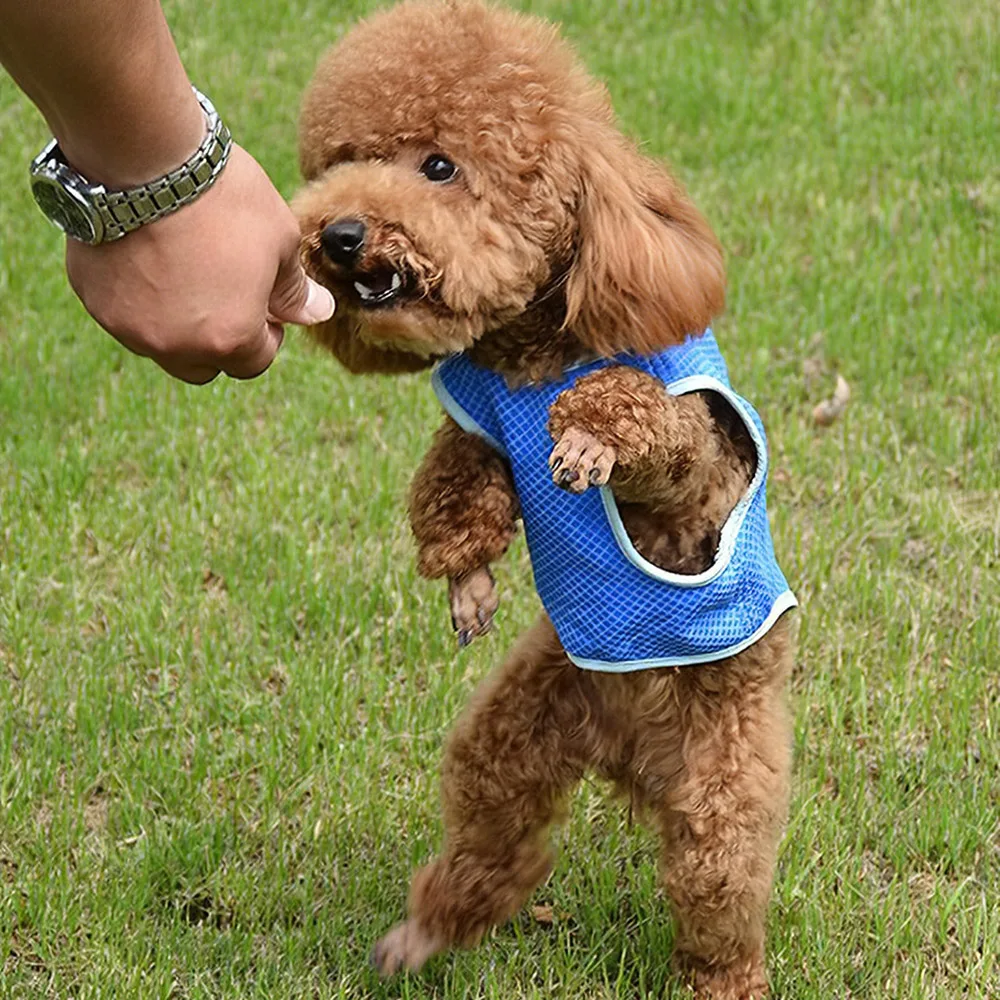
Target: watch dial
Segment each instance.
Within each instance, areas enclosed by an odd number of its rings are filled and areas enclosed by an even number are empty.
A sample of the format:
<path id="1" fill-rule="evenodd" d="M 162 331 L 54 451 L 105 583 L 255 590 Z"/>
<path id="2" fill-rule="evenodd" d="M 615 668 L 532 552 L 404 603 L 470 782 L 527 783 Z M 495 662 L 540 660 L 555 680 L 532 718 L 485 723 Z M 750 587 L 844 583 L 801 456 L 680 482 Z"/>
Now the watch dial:
<path id="1" fill-rule="evenodd" d="M 93 241 L 95 232 L 92 222 L 82 206 L 75 201 L 60 185 L 44 178 L 37 178 L 31 187 L 36 201 L 44 214 L 57 226 L 69 236 L 88 243 Z"/>

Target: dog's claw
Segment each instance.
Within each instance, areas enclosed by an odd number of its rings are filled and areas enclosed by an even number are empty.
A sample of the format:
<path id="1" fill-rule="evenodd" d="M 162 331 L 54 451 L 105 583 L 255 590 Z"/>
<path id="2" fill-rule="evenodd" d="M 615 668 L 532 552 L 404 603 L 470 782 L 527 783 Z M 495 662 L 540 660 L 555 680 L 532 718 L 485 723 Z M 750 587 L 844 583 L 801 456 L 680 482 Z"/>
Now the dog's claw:
<path id="1" fill-rule="evenodd" d="M 476 638 L 489 632 L 498 604 L 494 578 L 485 565 L 450 579 L 449 590 L 453 627 L 456 632 L 459 647 L 466 647 Z"/>
<path id="2" fill-rule="evenodd" d="M 604 443 L 592 434 L 572 426 L 562 432 L 555 444 L 548 461 L 553 481 L 557 487 L 575 494 L 582 494 L 591 486 L 603 486 L 609 482 L 617 457 L 614 448 Z"/>

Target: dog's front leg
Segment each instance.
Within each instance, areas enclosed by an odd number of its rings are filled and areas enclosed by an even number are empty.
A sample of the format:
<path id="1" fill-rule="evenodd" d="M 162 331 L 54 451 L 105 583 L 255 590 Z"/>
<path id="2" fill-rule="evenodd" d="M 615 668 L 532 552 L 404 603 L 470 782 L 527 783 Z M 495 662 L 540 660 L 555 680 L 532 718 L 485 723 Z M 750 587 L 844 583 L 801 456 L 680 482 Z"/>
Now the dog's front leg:
<path id="1" fill-rule="evenodd" d="M 488 565 L 505 552 L 515 534 L 519 505 L 506 461 L 478 437 L 461 429 L 451 418 L 446 418 L 415 476 L 410 493 L 409 518 L 418 546 L 418 570 L 425 578 L 448 578 L 453 624 L 461 646 L 489 631 L 498 604 L 495 582 Z"/>
<path id="2" fill-rule="evenodd" d="M 558 396 L 549 411 L 549 429 L 554 443 L 549 462 L 555 484 L 574 493 L 609 482 L 618 498 L 673 512 L 695 507 L 712 520 L 721 522 L 751 476 L 754 454 L 742 448 L 744 441 L 731 441 L 727 427 L 720 426 L 706 397 L 701 392 L 672 397 L 660 382 L 644 372 L 625 366 L 612 366 L 584 376 Z M 746 434 L 737 420 L 734 424 L 737 434 Z"/>

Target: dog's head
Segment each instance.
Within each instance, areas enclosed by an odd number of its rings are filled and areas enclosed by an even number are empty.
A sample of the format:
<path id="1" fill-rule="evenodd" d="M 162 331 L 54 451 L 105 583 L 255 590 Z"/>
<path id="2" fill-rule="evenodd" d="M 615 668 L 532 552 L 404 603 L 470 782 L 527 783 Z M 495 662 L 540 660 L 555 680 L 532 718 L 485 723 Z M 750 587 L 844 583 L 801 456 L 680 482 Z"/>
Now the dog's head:
<path id="1" fill-rule="evenodd" d="M 358 25 L 324 57 L 305 96 L 300 125 L 300 162 L 307 185 L 295 199 L 307 271 L 334 292 L 339 305 L 335 317 L 315 330 L 317 336 L 353 371 L 400 371 L 420 369 L 439 356 L 461 350 L 517 318 L 539 297 L 561 297 L 565 327 L 589 350 L 604 355 L 624 350 L 654 351 L 704 329 L 723 304 L 724 276 L 720 249 L 707 224 L 669 173 L 642 155 L 618 131 L 604 88 L 590 78 L 552 25 L 474 0 L 409 0 Z"/>

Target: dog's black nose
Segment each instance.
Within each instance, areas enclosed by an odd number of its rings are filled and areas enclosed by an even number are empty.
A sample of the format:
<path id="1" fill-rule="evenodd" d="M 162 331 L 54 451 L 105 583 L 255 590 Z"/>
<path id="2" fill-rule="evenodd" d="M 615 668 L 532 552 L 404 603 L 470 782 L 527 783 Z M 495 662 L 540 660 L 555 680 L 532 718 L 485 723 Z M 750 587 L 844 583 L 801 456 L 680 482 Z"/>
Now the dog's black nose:
<path id="1" fill-rule="evenodd" d="M 326 253 L 333 262 L 343 265 L 350 265 L 364 245 L 366 230 L 364 223 L 357 219 L 344 219 L 327 225 L 323 230 L 321 236 L 321 242 Z"/>

